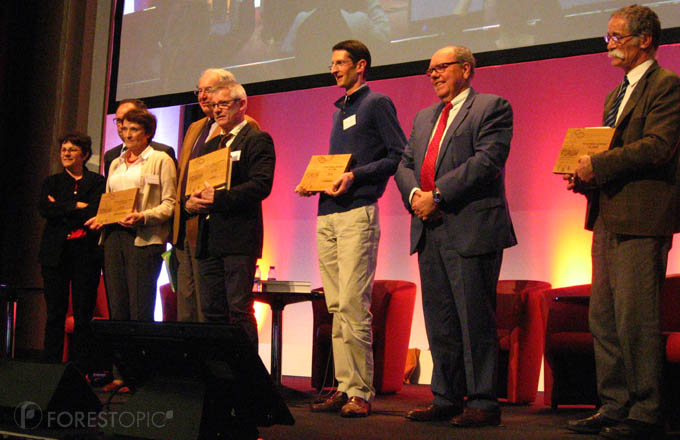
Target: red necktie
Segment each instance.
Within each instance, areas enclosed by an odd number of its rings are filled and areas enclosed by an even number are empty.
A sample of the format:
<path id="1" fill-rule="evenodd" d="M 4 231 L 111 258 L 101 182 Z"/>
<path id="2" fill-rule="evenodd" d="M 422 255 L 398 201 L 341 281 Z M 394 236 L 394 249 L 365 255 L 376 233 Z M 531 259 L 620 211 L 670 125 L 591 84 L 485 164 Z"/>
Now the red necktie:
<path id="1" fill-rule="evenodd" d="M 441 114 L 436 130 L 429 144 L 425 158 L 421 168 L 421 190 L 426 192 L 434 190 L 434 182 L 435 166 L 441 141 L 447 126 L 448 116 L 452 106 L 451 101 L 443 107 Z"/>

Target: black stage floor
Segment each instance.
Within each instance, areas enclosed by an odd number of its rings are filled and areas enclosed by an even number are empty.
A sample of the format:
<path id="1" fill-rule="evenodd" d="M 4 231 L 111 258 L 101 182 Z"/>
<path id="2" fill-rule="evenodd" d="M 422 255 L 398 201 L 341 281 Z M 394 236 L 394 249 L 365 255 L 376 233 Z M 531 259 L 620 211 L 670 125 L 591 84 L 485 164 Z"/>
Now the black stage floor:
<path id="1" fill-rule="evenodd" d="M 310 387 L 310 378 L 284 377 L 283 384 L 290 388 L 282 391 L 296 423 L 292 426 L 277 425 L 259 429 L 259 437 L 263 440 L 331 440 L 357 439 L 361 440 L 384 439 L 392 440 L 411 439 L 463 439 L 478 440 L 511 439 L 524 440 L 571 439 L 585 440 L 597 438 L 593 436 L 574 434 L 563 428 L 568 419 L 588 416 L 594 411 L 592 407 L 562 407 L 555 411 L 543 405 L 543 395 L 539 393 L 537 401 L 530 405 L 518 405 L 502 404 L 502 423 L 500 427 L 471 429 L 452 428 L 447 422 L 419 423 L 403 418 L 409 409 L 429 403 L 431 396 L 428 385 L 405 385 L 399 393 L 390 395 L 378 395 L 373 404 L 373 415 L 362 419 L 344 419 L 337 414 L 311 413 L 308 406 L 319 394 Z M 105 439 L 112 438 L 95 432 L 77 431 L 48 432 L 36 430 L 24 433 L 20 436 L 9 434 L 10 429 L 4 431 L 0 428 L 0 439 L 34 438 L 51 439 Z M 129 398 L 130 394 L 117 394 L 111 401 L 109 410 L 120 408 Z M 103 403 L 110 398 L 109 394 L 95 389 Z M 668 439 L 680 439 L 680 431 L 668 435 Z"/>

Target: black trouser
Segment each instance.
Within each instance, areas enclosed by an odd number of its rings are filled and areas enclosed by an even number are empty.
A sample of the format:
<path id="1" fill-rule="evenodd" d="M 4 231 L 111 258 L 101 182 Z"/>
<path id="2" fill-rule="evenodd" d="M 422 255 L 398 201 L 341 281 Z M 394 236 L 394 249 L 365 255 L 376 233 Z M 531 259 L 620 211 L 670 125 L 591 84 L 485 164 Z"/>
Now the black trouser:
<path id="1" fill-rule="evenodd" d="M 252 289 L 257 257 L 242 255 L 230 255 L 222 257 L 209 257 L 202 259 L 198 259 L 200 303 L 206 322 L 219 322 L 237 324 L 242 326 L 257 352 L 258 342 L 257 322 L 254 314 Z"/>
<path id="2" fill-rule="evenodd" d="M 92 247 L 92 243 L 84 238 L 65 241 L 59 264 L 55 267 L 42 265 L 42 270 L 47 316 L 45 331 L 43 359 L 52 362 L 61 362 L 64 348 L 64 325 L 69 302 L 69 293 L 71 293 L 74 322 L 74 329 L 72 341 L 72 359 L 85 374 L 91 369 L 92 339 L 92 331 L 90 325 L 96 303 L 98 283 L 100 279 L 102 258 L 100 250 Z"/>

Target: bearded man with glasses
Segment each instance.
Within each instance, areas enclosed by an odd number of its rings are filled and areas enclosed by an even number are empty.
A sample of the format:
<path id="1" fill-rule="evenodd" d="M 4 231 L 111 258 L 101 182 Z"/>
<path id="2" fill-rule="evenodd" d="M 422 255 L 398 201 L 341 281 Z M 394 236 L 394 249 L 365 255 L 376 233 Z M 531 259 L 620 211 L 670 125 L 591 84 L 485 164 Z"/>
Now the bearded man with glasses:
<path id="1" fill-rule="evenodd" d="M 589 326 L 593 335 L 598 393 L 602 405 L 592 417 L 568 422 L 567 429 L 584 433 L 599 433 L 601 437 L 613 439 L 650 439 L 663 437 L 663 421 L 661 415 L 661 387 L 663 367 L 663 341 L 661 332 L 659 303 L 673 234 L 680 231 L 680 191 L 678 175 L 678 145 L 680 141 L 680 78 L 674 73 L 660 67 L 655 58 L 660 39 L 661 27 L 658 16 L 648 7 L 633 5 L 617 10 L 612 14 L 605 39 L 612 65 L 625 71 L 623 81 L 606 97 L 603 124 L 616 129 L 609 150 L 594 155 L 581 157 L 574 176 L 566 176 L 569 181 L 567 188 L 585 194 L 588 200 L 586 228 L 593 231 L 592 252 L 592 282 L 589 312 Z"/>

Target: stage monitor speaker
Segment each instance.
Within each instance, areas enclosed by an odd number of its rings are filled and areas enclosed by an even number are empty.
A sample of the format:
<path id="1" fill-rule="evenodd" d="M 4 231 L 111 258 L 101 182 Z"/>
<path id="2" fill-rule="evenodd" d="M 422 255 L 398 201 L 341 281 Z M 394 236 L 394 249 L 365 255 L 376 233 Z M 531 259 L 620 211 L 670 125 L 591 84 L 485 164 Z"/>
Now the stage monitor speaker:
<path id="1" fill-rule="evenodd" d="M 0 360 L 0 419 L 5 426 L 15 426 L 21 429 L 30 429 L 40 426 L 54 428 L 69 428 L 87 414 L 97 414 L 101 409 L 101 404 L 82 374 L 71 364 L 57 364 L 37 363 L 7 360 Z"/>
<path id="2" fill-rule="evenodd" d="M 108 348 L 109 353 L 125 382 L 135 392 L 120 411 L 127 414 L 141 414 L 142 420 L 131 420 L 106 427 L 104 431 L 108 434 L 137 438 L 169 440 L 214 438 L 245 439 L 257 439 L 257 426 L 270 426 L 276 424 L 294 424 L 294 420 L 257 353 L 242 328 L 238 325 L 202 323 L 148 322 L 96 320 L 91 323 L 100 347 Z"/>

